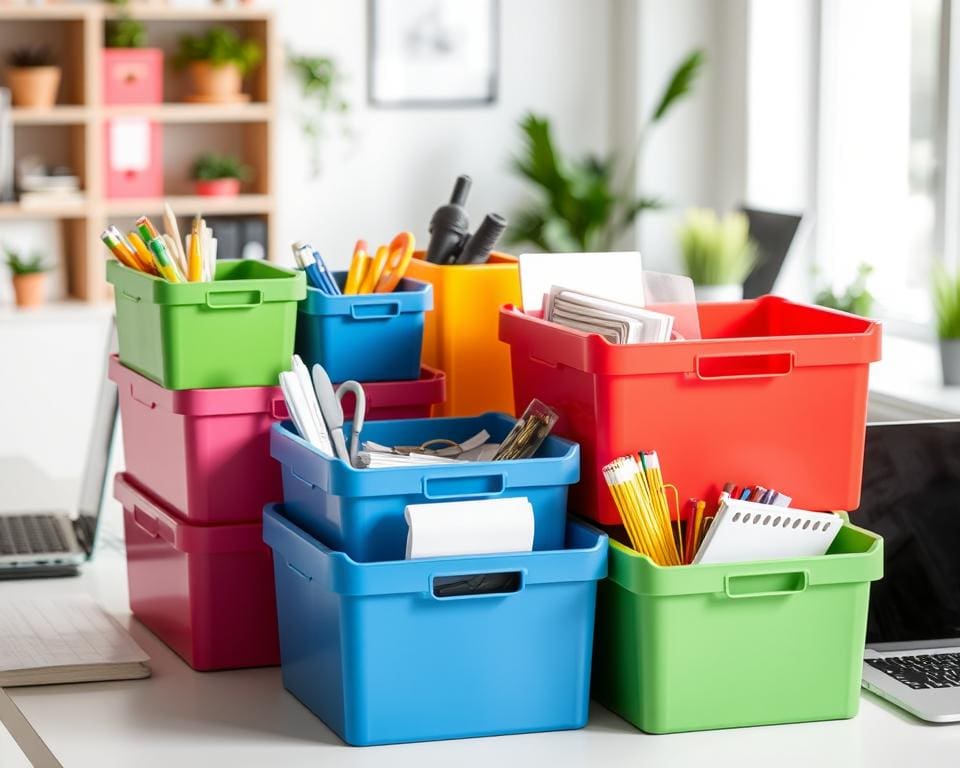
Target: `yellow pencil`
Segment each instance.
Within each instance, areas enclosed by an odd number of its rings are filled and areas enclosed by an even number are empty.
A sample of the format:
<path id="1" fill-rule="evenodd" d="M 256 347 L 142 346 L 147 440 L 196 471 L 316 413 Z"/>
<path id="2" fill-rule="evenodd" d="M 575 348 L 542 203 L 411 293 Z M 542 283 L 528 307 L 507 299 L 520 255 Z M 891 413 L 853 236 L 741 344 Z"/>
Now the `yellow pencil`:
<path id="1" fill-rule="evenodd" d="M 201 245 L 200 226 L 200 217 L 198 216 L 193 219 L 192 229 L 189 237 L 188 280 L 191 282 L 198 282 L 203 280 L 203 264 L 200 246 Z"/>

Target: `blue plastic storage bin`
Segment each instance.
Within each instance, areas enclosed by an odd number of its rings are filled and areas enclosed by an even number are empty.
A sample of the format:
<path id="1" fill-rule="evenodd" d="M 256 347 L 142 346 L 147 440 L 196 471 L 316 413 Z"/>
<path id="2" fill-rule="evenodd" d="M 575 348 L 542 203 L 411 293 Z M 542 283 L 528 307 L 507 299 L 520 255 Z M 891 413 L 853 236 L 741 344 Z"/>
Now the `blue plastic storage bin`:
<path id="1" fill-rule="evenodd" d="M 573 521 L 567 525 L 565 550 L 416 560 L 362 564 L 324 545 L 283 516 L 283 505 L 269 505 L 264 512 L 264 541 L 273 548 L 283 685 L 346 742 L 356 746 L 581 728 L 587 721 L 597 581 L 606 575 L 607 535 Z M 437 596 L 452 580 L 480 574 L 497 574 L 503 592 L 452 597 Z"/>
<path id="2" fill-rule="evenodd" d="M 527 496 L 533 508 L 535 519 L 534 550 L 550 550 L 562 547 L 566 514 L 568 486 L 579 481 L 579 445 L 550 435 L 533 459 L 492 462 L 474 462 L 379 469 L 355 469 L 342 460 L 326 457 L 301 438 L 289 421 L 272 426 L 270 454 L 282 464 L 283 499 L 288 517 L 306 531 L 360 562 L 404 559 L 408 528 L 403 515 L 408 504 Z M 478 417 L 374 421 L 363 427 L 362 438 L 386 445 L 419 445 L 431 439 L 448 438 L 460 443 L 485 428 L 496 442 L 503 440 L 517 419 L 503 414 L 490 413 Z"/>
<path id="3" fill-rule="evenodd" d="M 309 367 L 318 362 L 326 369 L 332 381 L 340 382 L 352 379 L 363 382 L 411 380 L 419 377 L 420 372 L 425 312 L 433 308 L 433 288 L 429 283 L 403 279 L 393 293 L 332 296 L 308 286 L 306 298 L 298 304 L 295 350 Z M 334 276 L 341 288 L 346 280 L 346 272 L 337 272 Z"/>

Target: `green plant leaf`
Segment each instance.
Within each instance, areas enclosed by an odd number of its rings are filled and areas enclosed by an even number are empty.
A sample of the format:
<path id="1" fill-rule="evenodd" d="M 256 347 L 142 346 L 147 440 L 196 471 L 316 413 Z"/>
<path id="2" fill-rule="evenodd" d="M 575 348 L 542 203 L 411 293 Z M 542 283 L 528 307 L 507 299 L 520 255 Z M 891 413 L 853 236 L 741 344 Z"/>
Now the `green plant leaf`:
<path id="1" fill-rule="evenodd" d="M 674 71 L 671 78 L 650 118 L 650 123 L 656 123 L 666 115 L 674 104 L 691 91 L 705 63 L 705 55 L 702 50 L 698 49 L 688 55 Z"/>

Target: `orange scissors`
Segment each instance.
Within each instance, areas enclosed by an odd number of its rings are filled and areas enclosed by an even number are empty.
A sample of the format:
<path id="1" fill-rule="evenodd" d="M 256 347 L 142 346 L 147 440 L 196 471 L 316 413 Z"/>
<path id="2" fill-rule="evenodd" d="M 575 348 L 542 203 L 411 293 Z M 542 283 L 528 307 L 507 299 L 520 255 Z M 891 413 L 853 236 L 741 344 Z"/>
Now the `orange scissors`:
<path id="1" fill-rule="evenodd" d="M 373 290 L 376 293 L 393 292 L 406 272 L 412 257 L 415 247 L 415 240 L 413 234 L 405 231 L 394 237 L 389 246 L 389 253 L 386 262 Z"/>

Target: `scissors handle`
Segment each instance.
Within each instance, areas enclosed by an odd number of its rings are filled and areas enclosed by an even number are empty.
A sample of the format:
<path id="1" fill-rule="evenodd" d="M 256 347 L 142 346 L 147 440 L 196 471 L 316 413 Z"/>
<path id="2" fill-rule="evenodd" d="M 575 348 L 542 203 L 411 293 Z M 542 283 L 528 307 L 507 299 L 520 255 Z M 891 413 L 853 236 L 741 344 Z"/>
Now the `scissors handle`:
<path id="1" fill-rule="evenodd" d="M 347 393 L 352 392 L 355 397 L 355 406 L 349 452 L 351 465 L 357 466 L 357 457 L 359 449 L 360 435 L 364 425 L 366 406 L 365 392 L 360 383 L 352 380 L 340 384 L 336 392 L 336 398 L 342 417 L 342 400 Z"/>
<path id="2" fill-rule="evenodd" d="M 394 237 L 389 246 L 389 256 L 378 280 L 373 290 L 378 293 L 392 292 L 397 286 L 407 270 L 415 248 L 415 239 L 412 233 L 404 231 Z"/>

